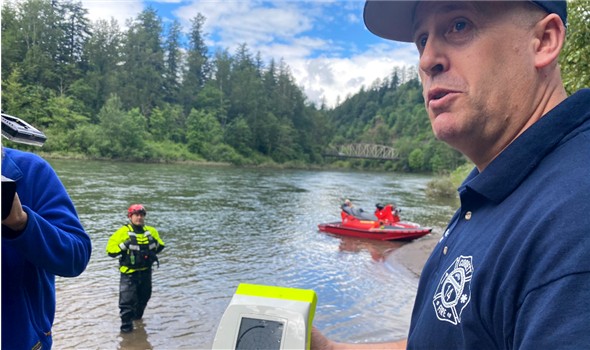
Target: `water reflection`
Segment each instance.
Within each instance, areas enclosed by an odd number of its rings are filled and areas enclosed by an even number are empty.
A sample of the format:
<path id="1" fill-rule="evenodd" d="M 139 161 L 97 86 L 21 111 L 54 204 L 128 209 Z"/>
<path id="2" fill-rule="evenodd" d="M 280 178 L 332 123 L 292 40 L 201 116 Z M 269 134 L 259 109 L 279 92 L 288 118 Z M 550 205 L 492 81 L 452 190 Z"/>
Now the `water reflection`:
<path id="1" fill-rule="evenodd" d="M 389 253 L 405 244 L 404 242 L 385 242 L 362 239 L 347 237 L 337 237 L 340 239 L 339 250 L 343 252 L 355 253 L 368 252 L 373 260 L 377 262 L 383 261 Z"/>
<path id="2" fill-rule="evenodd" d="M 148 334 L 147 334 L 143 320 L 134 321 L 134 331 L 130 333 L 121 333 L 119 337 L 120 337 L 120 341 L 119 345 L 117 349 L 124 350 L 152 350 L 153 348 L 151 344 L 148 339 Z"/>
<path id="3" fill-rule="evenodd" d="M 94 250 L 89 266 L 81 276 L 73 279 L 57 278 L 57 309 L 54 330 L 55 349 L 103 349 L 108 348 L 201 349 L 210 348 L 220 319 L 239 283 L 265 284 L 316 290 L 318 302 L 314 323 L 329 336 L 340 341 L 382 341 L 406 335 L 417 281 L 416 276 L 403 267 L 389 262 L 387 255 L 404 247 L 405 243 L 377 242 L 328 235 L 317 230 L 318 223 L 340 220 L 339 207 L 344 198 L 354 198 L 359 206 L 371 207 L 378 202 L 393 202 L 403 209 L 403 219 L 420 223 L 440 231 L 453 212 L 453 205 L 429 201 L 423 192 L 430 177 L 382 173 L 256 169 L 244 169 L 173 164 L 136 164 L 59 160 L 51 160 L 72 198 L 84 226 L 92 238 Z M 126 221 L 125 212 L 128 204 L 144 203 L 148 211 L 147 224 L 157 227 L 167 247 L 160 256 L 160 266 L 153 273 L 153 293 L 140 326 L 131 334 L 120 334 L 118 312 L 118 276 L 117 260 L 106 256 L 105 247 L 109 236 Z"/>

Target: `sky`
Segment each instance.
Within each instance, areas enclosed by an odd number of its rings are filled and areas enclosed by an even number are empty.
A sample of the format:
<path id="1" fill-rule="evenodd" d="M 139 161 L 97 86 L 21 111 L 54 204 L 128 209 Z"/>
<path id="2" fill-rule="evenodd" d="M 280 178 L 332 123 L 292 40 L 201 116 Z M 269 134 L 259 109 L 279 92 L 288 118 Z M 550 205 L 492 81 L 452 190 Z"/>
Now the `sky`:
<path id="1" fill-rule="evenodd" d="M 91 20 L 115 18 L 123 29 L 127 19 L 135 18 L 140 12 L 149 7 L 155 9 L 166 27 L 176 18 L 180 23 L 185 34 L 189 31 L 190 21 L 200 12 L 206 19 L 204 26 L 205 39 L 210 53 L 225 49 L 233 55 L 239 45 L 246 44 L 253 56 L 259 52 L 266 65 L 272 57 L 277 62 L 282 59 L 289 67 L 297 85 L 303 90 L 308 100 L 319 106 L 323 100 L 330 107 L 334 107 L 336 103 L 357 92 L 363 87 L 368 88 L 378 79 L 382 79 L 390 75 L 395 67 L 416 66 L 418 62 L 418 53 L 412 44 L 391 42 L 371 34 L 364 25 L 362 15 L 364 0 L 277 0 L 271 1 L 247 0 L 81 0 Z"/>

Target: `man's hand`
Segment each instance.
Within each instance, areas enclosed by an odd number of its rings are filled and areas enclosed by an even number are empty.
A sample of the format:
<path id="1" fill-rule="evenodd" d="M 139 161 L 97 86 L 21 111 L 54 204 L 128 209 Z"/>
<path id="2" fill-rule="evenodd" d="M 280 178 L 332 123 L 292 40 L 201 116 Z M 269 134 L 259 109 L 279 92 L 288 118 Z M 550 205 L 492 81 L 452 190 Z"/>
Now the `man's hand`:
<path id="1" fill-rule="evenodd" d="M 311 343 L 310 350 L 334 350 L 338 349 L 343 350 L 359 350 L 363 349 L 370 350 L 382 350 L 386 349 L 393 350 L 405 350 L 407 346 L 407 341 L 403 340 L 395 342 L 385 343 L 340 343 L 332 341 L 327 338 L 317 329 L 313 326 L 311 336 Z"/>
<path id="2" fill-rule="evenodd" d="M 128 250 L 130 245 L 131 241 L 132 240 L 128 239 L 123 242 L 119 244 L 119 249 L 120 247 L 121 251 L 125 251 Z"/>
<path id="3" fill-rule="evenodd" d="M 321 333 L 317 328 L 313 327 L 312 329 L 311 336 L 311 347 L 310 345 L 311 350 L 331 350 L 333 347 L 332 342 Z"/>
<path id="4" fill-rule="evenodd" d="M 27 213 L 23 209 L 19 197 L 17 193 L 15 193 L 10 213 L 8 217 L 2 221 L 2 225 L 6 226 L 14 231 L 18 232 L 23 231 L 26 227 L 28 221 L 28 217 Z"/>

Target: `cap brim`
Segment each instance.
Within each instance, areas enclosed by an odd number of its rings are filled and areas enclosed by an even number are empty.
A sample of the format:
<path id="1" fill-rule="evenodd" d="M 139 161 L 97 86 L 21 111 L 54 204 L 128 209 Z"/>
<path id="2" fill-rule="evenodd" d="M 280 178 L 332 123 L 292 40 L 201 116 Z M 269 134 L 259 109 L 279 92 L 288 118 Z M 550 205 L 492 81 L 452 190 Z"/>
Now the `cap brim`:
<path id="1" fill-rule="evenodd" d="M 383 38 L 396 41 L 409 42 L 413 42 L 413 17 L 414 11 L 417 1 L 378 0 L 367 0 L 364 9 L 364 21 L 367 28 L 374 34 Z"/>

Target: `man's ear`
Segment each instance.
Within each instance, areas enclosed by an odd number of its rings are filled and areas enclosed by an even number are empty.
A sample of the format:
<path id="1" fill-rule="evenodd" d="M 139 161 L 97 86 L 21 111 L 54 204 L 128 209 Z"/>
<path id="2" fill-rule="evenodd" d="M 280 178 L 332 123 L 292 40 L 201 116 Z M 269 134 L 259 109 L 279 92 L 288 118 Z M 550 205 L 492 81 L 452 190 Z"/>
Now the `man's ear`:
<path id="1" fill-rule="evenodd" d="M 566 29 L 560 17 L 557 14 L 553 13 L 545 17 L 536 24 L 534 30 L 535 40 L 535 44 L 534 48 L 535 52 L 535 68 L 543 68 L 550 64 L 551 62 L 556 61 L 565 42 Z"/>

